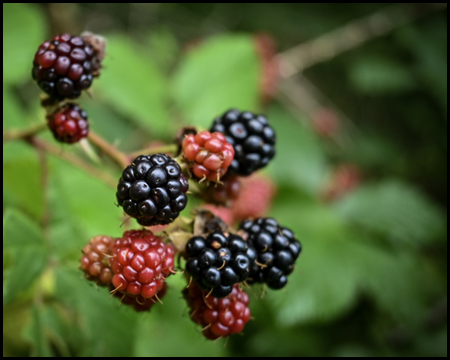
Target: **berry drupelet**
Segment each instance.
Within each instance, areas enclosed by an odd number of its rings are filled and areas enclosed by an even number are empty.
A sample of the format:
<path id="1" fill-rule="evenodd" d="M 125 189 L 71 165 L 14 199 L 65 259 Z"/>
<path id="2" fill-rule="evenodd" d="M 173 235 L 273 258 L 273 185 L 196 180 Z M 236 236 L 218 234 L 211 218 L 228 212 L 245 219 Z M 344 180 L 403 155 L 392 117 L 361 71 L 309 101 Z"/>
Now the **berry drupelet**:
<path id="1" fill-rule="evenodd" d="M 203 131 L 196 134 L 195 136 L 191 134 L 186 136 L 182 144 L 182 151 L 184 158 L 187 162 L 194 176 L 199 179 L 205 179 L 219 183 L 221 177 L 225 174 L 228 168 L 233 160 L 234 154 L 233 146 L 227 142 L 224 135 L 220 133 L 211 133 L 207 131 Z"/>
<path id="2" fill-rule="evenodd" d="M 96 282 L 99 286 L 105 286 L 111 283 L 113 274 L 109 266 L 109 258 L 112 254 L 112 246 L 114 242 L 114 238 L 107 236 L 100 235 L 91 239 L 90 241 L 82 250 L 83 255 L 81 259 L 81 264 L 80 268 L 84 271 L 86 279 Z"/>
<path id="3" fill-rule="evenodd" d="M 91 85 L 93 78 L 99 76 L 99 72 L 101 67 L 102 54 L 80 36 L 73 36 L 69 34 L 63 34 L 55 37 L 50 41 L 45 41 L 37 50 L 33 63 L 32 76 L 42 90 L 52 97 L 60 100 L 77 98 L 81 95 L 81 91 L 88 89 Z"/>
<path id="4" fill-rule="evenodd" d="M 251 314 L 248 306 L 249 300 L 248 294 L 239 289 L 239 285 L 234 285 L 232 290 L 229 296 L 221 299 L 211 296 L 207 296 L 207 292 L 199 288 L 197 284 L 192 283 L 189 287 L 183 290 L 183 294 L 190 308 L 190 316 L 193 321 L 203 327 L 203 335 L 208 339 L 213 340 L 242 332 L 246 324 L 250 319 Z"/>
<path id="5" fill-rule="evenodd" d="M 47 117 L 48 126 L 52 132 L 57 141 L 70 144 L 78 142 L 81 138 L 87 137 L 89 129 L 86 112 L 79 106 L 75 104 L 69 103 L 58 109 Z"/>
<path id="6" fill-rule="evenodd" d="M 218 230 L 211 233 L 205 238 L 201 236 L 194 236 L 186 243 L 186 251 L 188 258 L 186 265 L 186 270 L 198 284 L 201 288 L 211 292 L 213 296 L 219 298 L 225 297 L 231 293 L 233 289 L 233 285 L 241 282 L 247 279 L 256 256 L 254 250 L 240 236 L 233 234 L 226 235 L 221 231 Z"/>
<path id="7" fill-rule="evenodd" d="M 187 205 L 187 197 L 186 193 L 189 187 L 186 177 L 182 174 L 181 169 L 177 162 L 165 154 L 158 154 L 154 155 L 142 155 L 137 157 L 123 172 L 118 184 L 116 196 L 119 205 L 123 207 L 125 213 L 132 217 L 137 219 L 138 223 L 144 226 L 164 225 L 172 222 Z"/>
<path id="8" fill-rule="evenodd" d="M 244 230 L 248 235 L 247 241 L 253 246 L 256 253 L 256 260 L 251 269 L 248 281 L 249 285 L 257 282 L 262 283 L 267 283 L 270 289 L 281 289 L 287 284 L 287 277 L 294 269 L 295 262 L 300 254 L 302 249 L 300 242 L 296 239 L 292 231 L 279 225 L 277 221 L 271 218 L 261 218 L 254 220 L 245 220 L 240 225 L 240 229 Z"/>
<path id="9" fill-rule="evenodd" d="M 122 239 L 118 237 L 112 247 L 113 256 L 110 259 L 110 266 L 113 273 L 112 282 L 114 288 L 113 292 L 118 291 L 130 296 L 139 298 L 139 296 L 146 299 L 154 297 L 160 291 L 164 288 L 165 279 L 174 272 L 174 251 L 173 247 L 164 243 L 160 237 L 154 235 L 151 231 L 145 230 L 132 230 L 124 232 Z"/>
<path id="10" fill-rule="evenodd" d="M 166 295 L 167 289 L 167 284 L 164 282 L 162 289 L 156 293 L 153 297 L 149 298 L 144 298 L 142 295 L 134 296 L 128 294 L 120 291 L 115 291 L 114 285 L 110 284 L 110 289 L 114 297 L 120 299 L 120 303 L 131 307 L 138 312 L 143 312 L 148 311 Z"/>
<path id="11" fill-rule="evenodd" d="M 233 145 L 235 152 L 234 158 L 228 170 L 229 172 L 244 176 L 248 176 L 255 171 L 267 165 L 275 154 L 275 141 L 276 139 L 274 130 L 269 125 L 266 117 L 254 114 L 248 111 L 241 112 L 234 109 L 228 111 L 220 117 L 216 118 L 210 130 L 212 132 L 219 132 L 225 135 L 226 140 Z"/>

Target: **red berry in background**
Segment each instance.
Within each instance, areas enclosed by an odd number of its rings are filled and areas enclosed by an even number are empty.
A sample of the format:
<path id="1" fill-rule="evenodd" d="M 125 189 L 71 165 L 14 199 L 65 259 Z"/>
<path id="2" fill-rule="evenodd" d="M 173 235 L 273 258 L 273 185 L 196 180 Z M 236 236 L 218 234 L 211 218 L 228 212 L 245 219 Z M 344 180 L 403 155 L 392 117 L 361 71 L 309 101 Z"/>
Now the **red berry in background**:
<path id="1" fill-rule="evenodd" d="M 321 194 L 321 198 L 326 202 L 329 202 L 337 200 L 348 194 L 352 191 L 358 187 L 362 179 L 362 175 L 360 169 L 356 165 L 350 164 L 340 164 L 333 169 L 330 179 L 328 183 L 323 190 Z"/>
<path id="2" fill-rule="evenodd" d="M 211 211 L 214 215 L 220 217 L 228 226 L 232 226 L 234 222 L 234 217 L 233 213 L 230 209 L 223 206 L 218 206 L 211 204 L 204 204 L 200 206 L 200 208 Z"/>
<path id="3" fill-rule="evenodd" d="M 112 254 L 112 246 L 115 238 L 107 236 L 100 235 L 91 239 L 89 243 L 82 249 L 83 256 L 81 259 L 81 264 L 80 268 L 84 271 L 86 279 L 96 282 L 99 286 L 105 286 L 111 283 L 113 274 L 109 266 L 109 258 Z"/>
<path id="4" fill-rule="evenodd" d="M 262 102 L 267 103 L 274 98 L 277 89 L 277 84 L 280 78 L 279 62 L 276 57 L 277 52 L 275 39 L 271 35 L 262 33 L 254 35 L 254 41 L 261 65 L 261 71 L 259 83 L 259 89 Z"/>
<path id="5" fill-rule="evenodd" d="M 47 116 L 48 125 L 54 136 L 57 141 L 70 144 L 78 142 L 82 138 L 87 137 L 89 129 L 86 112 L 79 106 L 75 104 L 66 104 L 65 106 L 57 110 L 53 113 Z"/>
<path id="6" fill-rule="evenodd" d="M 320 136 L 328 138 L 332 137 L 336 135 L 339 129 L 339 118 L 335 111 L 331 109 L 323 108 L 317 111 L 313 116 L 313 128 L 316 133 Z"/>
<path id="7" fill-rule="evenodd" d="M 241 182 L 241 190 L 240 195 L 232 204 L 231 209 L 235 221 L 245 220 L 243 219 L 261 217 L 267 214 L 269 210 L 276 192 L 276 186 L 274 182 L 268 178 L 262 175 L 256 174 L 247 178 L 243 178 Z"/>
<path id="8" fill-rule="evenodd" d="M 219 182 L 221 178 L 226 172 L 234 158 L 234 149 L 232 145 L 228 143 L 223 134 L 217 132 L 213 133 L 207 131 L 203 131 L 194 135 L 189 135 L 183 140 L 182 147 L 182 152 L 185 159 L 188 163 L 193 176 L 199 179 L 205 179 L 216 182 Z"/>
<path id="9" fill-rule="evenodd" d="M 245 326 L 250 319 L 250 310 L 248 306 L 249 300 L 248 294 L 242 290 L 240 290 L 238 284 L 234 285 L 233 289 L 230 295 L 224 298 L 219 299 L 212 296 L 207 296 L 208 292 L 200 289 L 196 283 L 192 282 L 188 288 L 184 289 L 183 294 L 190 308 L 190 317 L 196 323 L 202 326 L 203 330 L 203 335 L 208 339 L 213 340 L 242 332 Z"/>
<path id="10" fill-rule="evenodd" d="M 136 296 L 129 295 L 129 294 L 118 291 L 114 291 L 115 289 L 113 285 L 110 285 L 110 289 L 114 297 L 119 299 L 121 304 L 133 307 L 135 311 L 139 312 L 143 312 L 148 311 L 156 304 L 166 295 L 167 289 L 167 285 L 168 284 L 164 283 L 163 288 L 159 291 L 157 293 L 154 297 L 150 298 L 145 298 L 140 295 Z"/>
<path id="11" fill-rule="evenodd" d="M 42 90 L 47 93 L 50 97 L 58 99 L 73 99 L 77 98 L 81 95 L 81 91 L 88 89 L 91 85 L 93 78 L 99 76 L 99 72 L 101 67 L 101 61 L 104 55 L 96 48 L 89 43 L 89 37 L 86 42 L 82 37 L 68 34 L 63 34 L 55 37 L 50 41 L 45 41 L 38 49 L 34 57 L 32 73 L 33 78 Z"/>
<path id="12" fill-rule="evenodd" d="M 221 177 L 221 183 L 208 184 L 202 192 L 202 196 L 203 200 L 207 202 L 212 204 L 223 205 L 229 205 L 235 200 L 239 197 L 241 189 L 241 182 L 240 177 L 233 175 L 226 174 L 222 179 Z"/>
<path id="13" fill-rule="evenodd" d="M 117 238 L 112 248 L 113 255 L 110 259 L 110 266 L 113 273 L 112 283 L 114 287 L 114 291 L 119 291 L 125 294 L 133 296 L 141 296 L 146 299 L 152 298 L 160 291 L 164 288 L 165 279 L 174 272 L 174 250 L 172 246 L 164 243 L 160 237 L 156 236 L 149 230 L 131 230 L 125 232 L 122 238 Z"/>

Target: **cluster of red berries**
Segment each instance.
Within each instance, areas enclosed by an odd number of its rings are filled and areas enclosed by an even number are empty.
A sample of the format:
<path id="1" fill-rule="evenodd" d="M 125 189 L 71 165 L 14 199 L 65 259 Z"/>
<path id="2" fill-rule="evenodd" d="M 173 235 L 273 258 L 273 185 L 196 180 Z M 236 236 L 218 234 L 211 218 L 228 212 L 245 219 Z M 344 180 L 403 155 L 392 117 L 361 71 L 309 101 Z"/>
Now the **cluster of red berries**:
<path id="1" fill-rule="evenodd" d="M 74 36 L 65 33 L 54 37 L 40 45 L 36 53 L 33 61 L 32 76 L 39 86 L 49 97 L 46 103 L 51 105 L 47 108 L 47 119 L 49 127 L 57 141 L 70 144 L 74 143 L 87 136 L 88 132 L 87 116 L 85 111 L 81 109 L 79 105 L 68 102 L 79 97 L 83 90 L 87 90 L 91 86 L 93 79 L 100 75 L 101 63 L 104 57 L 104 40 L 100 37 L 87 32 L 81 36 Z"/>

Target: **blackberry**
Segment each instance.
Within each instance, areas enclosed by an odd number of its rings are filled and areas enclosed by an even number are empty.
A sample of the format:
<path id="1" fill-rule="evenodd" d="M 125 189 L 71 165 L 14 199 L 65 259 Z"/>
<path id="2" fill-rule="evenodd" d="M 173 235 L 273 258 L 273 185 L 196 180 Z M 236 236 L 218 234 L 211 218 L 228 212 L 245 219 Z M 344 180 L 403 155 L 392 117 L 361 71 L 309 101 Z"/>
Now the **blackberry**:
<path id="1" fill-rule="evenodd" d="M 107 236 L 100 235 L 91 239 L 89 243 L 82 250 L 83 255 L 81 259 L 81 264 L 80 268 L 84 271 L 86 279 L 96 282 L 99 286 L 105 286 L 111 283 L 113 274 L 109 266 L 109 258 L 112 254 L 112 246 L 114 242 L 114 238 Z"/>
<path id="2" fill-rule="evenodd" d="M 248 294 L 239 289 L 239 285 L 234 285 L 228 297 L 219 299 L 213 296 L 207 296 L 207 291 L 203 291 L 197 284 L 192 283 L 189 287 L 183 290 L 183 295 L 187 302 L 190 309 L 190 316 L 193 321 L 203 327 L 203 335 L 208 339 L 213 340 L 242 332 L 246 324 L 250 319 L 251 314 L 248 306 L 249 300 Z"/>
<path id="3" fill-rule="evenodd" d="M 239 175 L 246 176 L 267 165 L 276 153 L 274 147 L 276 138 L 274 130 L 269 125 L 266 117 L 247 111 L 241 112 L 232 108 L 221 116 L 215 119 L 210 131 L 220 132 L 224 134 L 227 141 L 233 145 L 235 152 L 234 159 L 229 167 L 228 171 Z"/>
<path id="4" fill-rule="evenodd" d="M 187 197 L 186 193 L 189 187 L 186 177 L 182 174 L 181 169 L 177 162 L 165 154 L 158 154 L 154 155 L 142 155 L 137 157 L 123 172 L 118 184 L 116 196 L 119 205 L 123 207 L 124 211 L 130 216 L 137 219 L 138 223 L 144 226 L 164 225 L 172 222 L 187 205 Z"/>
<path id="5" fill-rule="evenodd" d="M 219 133 L 211 133 L 207 131 L 203 131 L 196 134 L 195 136 L 191 134 L 186 136 L 182 144 L 182 150 L 185 161 L 187 162 L 192 173 L 195 177 L 202 180 L 206 179 L 215 182 L 219 182 L 221 177 L 225 174 L 234 157 L 234 150 L 231 144 L 227 142 L 223 134 Z"/>
<path id="6" fill-rule="evenodd" d="M 125 232 L 122 238 L 117 238 L 112 247 L 113 256 L 110 259 L 110 266 L 113 273 L 112 282 L 114 288 L 113 293 L 119 291 L 123 293 L 134 297 L 153 298 L 157 293 L 163 289 L 165 280 L 174 270 L 174 250 L 172 246 L 164 244 L 161 238 L 154 235 L 150 230 L 131 230 Z"/>
<path id="7" fill-rule="evenodd" d="M 133 307 L 135 311 L 140 312 L 148 311 L 160 300 L 164 297 L 167 291 L 167 284 L 164 282 L 162 289 L 158 291 L 153 297 L 149 298 L 144 298 L 142 295 L 134 296 L 127 294 L 126 292 L 116 291 L 112 283 L 110 286 L 110 290 L 114 297 L 120 299 L 120 303 L 129 306 Z"/>
<path id="8" fill-rule="evenodd" d="M 239 177 L 235 175 L 226 174 L 223 178 L 220 179 L 220 183 L 208 184 L 201 193 L 203 200 L 209 203 L 220 205 L 225 205 L 229 206 L 235 200 L 239 199 L 241 191 L 241 181 Z"/>
<path id="9" fill-rule="evenodd" d="M 42 90 L 52 97 L 60 100 L 65 99 L 73 99 L 77 98 L 81 95 L 81 91 L 88 89 L 91 85 L 93 78 L 99 76 L 103 54 L 79 36 L 73 36 L 69 34 L 63 34 L 55 37 L 50 41 L 45 41 L 38 49 L 34 57 L 32 73 L 33 78 Z"/>
<path id="10" fill-rule="evenodd" d="M 69 103 L 58 109 L 47 117 L 48 126 L 52 132 L 54 137 L 57 141 L 70 144 L 78 142 L 82 138 L 87 137 L 89 129 L 88 125 L 86 112 L 79 106 L 75 104 Z"/>
<path id="11" fill-rule="evenodd" d="M 270 288 L 275 289 L 281 289 L 287 284 L 287 277 L 294 269 L 295 262 L 300 254 L 302 249 L 300 242 L 296 239 L 292 231 L 287 228 L 280 226 L 277 221 L 272 218 L 260 218 L 255 220 L 245 220 L 240 225 L 240 229 L 244 230 L 248 235 L 248 241 L 253 247 L 256 253 L 256 260 L 250 271 L 249 279 L 246 281 L 250 284 L 257 283 L 267 283 Z"/>
<path id="12" fill-rule="evenodd" d="M 201 236 L 194 236 L 186 243 L 186 251 L 188 258 L 186 265 L 186 270 L 198 284 L 201 288 L 211 292 L 214 297 L 222 298 L 230 294 L 234 284 L 244 281 L 248 277 L 255 258 L 253 249 L 249 248 L 248 243 L 239 236 L 234 234 L 225 235 L 222 231 L 217 230 L 211 233 L 205 238 Z"/>

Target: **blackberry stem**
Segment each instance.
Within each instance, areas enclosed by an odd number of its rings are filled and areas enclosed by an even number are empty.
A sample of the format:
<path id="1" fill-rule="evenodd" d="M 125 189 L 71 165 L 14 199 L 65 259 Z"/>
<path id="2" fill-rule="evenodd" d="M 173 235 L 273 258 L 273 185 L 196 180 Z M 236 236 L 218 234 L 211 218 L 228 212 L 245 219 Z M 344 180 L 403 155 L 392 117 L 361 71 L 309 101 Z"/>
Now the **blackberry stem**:
<path id="1" fill-rule="evenodd" d="M 42 123 L 31 127 L 27 129 L 15 129 L 3 132 L 3 141 L 23 140 L 33 136 L 34 135 L 47 128 L 47 124 L 46 123 Z"/>
<path id="2" fill-rule="evenodd" d="M 88 138 L 92 143 L 98 147 L 101 151 L 107 155 L 113 160 L 122 168 L 126 168 L 130 163 L 129 159 L 128 159 L 127 155 L 120 151 L 114 146 L 109 143 L 100 136 L 93 131 L 89 131 Z"/>

